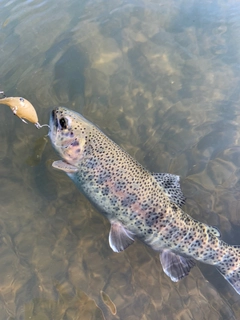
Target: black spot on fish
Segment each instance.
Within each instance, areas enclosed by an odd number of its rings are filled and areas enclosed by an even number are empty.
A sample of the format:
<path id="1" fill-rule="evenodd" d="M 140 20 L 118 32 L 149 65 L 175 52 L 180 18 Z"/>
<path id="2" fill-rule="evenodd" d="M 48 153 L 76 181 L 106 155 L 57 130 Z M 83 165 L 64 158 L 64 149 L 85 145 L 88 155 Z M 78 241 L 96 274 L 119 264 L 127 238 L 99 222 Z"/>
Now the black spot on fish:
<path id="1" fill-rule="evenodd" d="M 119 199 L 115 196 L 113 196 L 110 198 L 110 202 L 112 206 L 115 206 L 117 204 L 118 200 Z M 116 208 L 113 209 L 116 210 Z"/>
<path id="2" fill-rule="evenodd" d="M 79 144 L 80 143 L 76 140 L 70 145 L 74 146 L 78 146 Z"/>
<path id="3" fill-rule="evenodd" d="M 108 171 L 106 170 L 105 170 L 101 172 L 98 177 L 97 182 L 97 183 L 102 184 L 110 179 L 110 175 Z"/>
<path id="4" fill-rule="evenodd" d="M 117 181 L 115 184 L 115 190 L 117 191 L 121 191 L 125 189 L 126 183 L 123 181 Z"/>
<path id="5" fill-rule="evenodd" d="M 105 196 L 109 194 L 109 188 L 107 185 L 106 187 L 102 189 L 102 195 L 106 195 Z"/>
<path id="6" fill-rule="evenodd" d="M 86 160 L 86 164 L 87 168 L 91 169 L 95 168 L 98 164 L 98 162 L 96 158 L 92 157 L 93 158 L 90 158 Z"/>

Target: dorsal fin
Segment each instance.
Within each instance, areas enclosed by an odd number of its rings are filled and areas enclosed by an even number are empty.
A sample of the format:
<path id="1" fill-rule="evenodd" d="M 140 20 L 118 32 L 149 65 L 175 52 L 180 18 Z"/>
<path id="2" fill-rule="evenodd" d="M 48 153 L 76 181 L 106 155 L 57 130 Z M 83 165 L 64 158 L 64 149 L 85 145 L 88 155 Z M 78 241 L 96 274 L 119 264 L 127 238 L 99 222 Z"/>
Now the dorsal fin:
<path id="1" fill-rule="evenodd" d="M 169 196 L 170 200 L 176 204 L 180 207 L 185 204 L 186 199 L 181 190 L 180 183 L 179 184 L 180 178 L 180 177 L 176 175 L 165 173 L 153 173 L 152 175 L 163 189 L 164 189 L 165 193 Z"/>

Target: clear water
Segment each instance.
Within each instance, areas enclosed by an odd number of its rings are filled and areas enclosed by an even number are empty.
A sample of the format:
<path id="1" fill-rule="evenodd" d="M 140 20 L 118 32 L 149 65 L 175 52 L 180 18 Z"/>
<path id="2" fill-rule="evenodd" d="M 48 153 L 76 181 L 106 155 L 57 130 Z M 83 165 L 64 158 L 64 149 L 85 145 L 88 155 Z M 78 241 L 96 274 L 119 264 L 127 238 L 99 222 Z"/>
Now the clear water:
<path id="1" fill-rule="evenodd" d="M 47 123 L 52 106 L 63 105 L 80 112 L 93 122 L 151 171 L 175 173 L 182 177 L 182 188 L 188 199 L 185 210 L 195 218 L 218 227 L 225 241 L 240 244 L 240 169 L 240 136 L 239 77 L 240 49 L 240 1 L 148 0 L 137 1 L 109 0 L 36 1 L 0 0 L 0 88 L 9 96 L 22 96 L 31 101 L 36 108 L 41 123 Z M 45 145 L 46 129 L 36 130 L 32 124 L 26 125 L 13 115 L 9 108 L 1 105 L 0 132 L 0 320 L 12 319 L 55 320 L 85 319 L 164 320 L 240 319 L 239 297 L 213 267 L 198 264 L 188 277 L 174 284 L 163 274 L 157 254 L 138 241 L 121 254 L 113 253 L 108 244 L 109 224 L 78 191 L 71 181 L 62 173 L 51 169 L 52 161 L 58 159 L 49 142 Z M 113 316 L 101 298 L 102 289 L 117 307 L 117 314 Z"/>

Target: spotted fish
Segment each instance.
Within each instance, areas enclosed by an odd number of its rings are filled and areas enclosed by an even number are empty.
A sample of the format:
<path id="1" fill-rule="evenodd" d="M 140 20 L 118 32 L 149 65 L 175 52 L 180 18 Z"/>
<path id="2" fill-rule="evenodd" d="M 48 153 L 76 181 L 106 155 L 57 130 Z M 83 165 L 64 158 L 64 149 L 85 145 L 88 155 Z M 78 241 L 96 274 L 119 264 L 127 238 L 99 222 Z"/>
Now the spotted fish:
<path id="1" fill-rule="evenodd" d="M 63 160 L 53 162 L 53 167 L 64 171 L 76 184 L 81 191 L 108 219 L 111 225 L 109 236 L 109 243 L 114 252 L 119 252 L 127 248 L 137 238 L 159 252 L 161 264 L 166 275 L 176 282 L 187 275 L 197 260 L 207 264 L 214 265 L 217 269 L 240 295 L 240 246 L 230 245 L 221 240 L 219 231 L 215 228 L 207 225 L 194 219 L 181 209 L 185 201 L 179 185 L 179 177 L 171 174 L 151 173 L 117 145 L 93 124 L 87 120 L 82 115 L 63 107 L 58 107 L 50 114 L 50 129 L 49 134 L 52 144 Z"/>

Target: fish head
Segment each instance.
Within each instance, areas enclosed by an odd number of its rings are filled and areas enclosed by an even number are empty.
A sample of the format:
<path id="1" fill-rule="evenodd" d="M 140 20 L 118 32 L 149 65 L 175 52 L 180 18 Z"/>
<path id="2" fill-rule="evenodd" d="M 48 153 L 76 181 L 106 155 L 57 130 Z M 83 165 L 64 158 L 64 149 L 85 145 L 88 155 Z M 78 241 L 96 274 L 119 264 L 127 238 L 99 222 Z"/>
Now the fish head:
<path id="1" fill-rule="evenodd" d="M 72 165 L 77 166 L 78 162 L 82 159 L 88 136 L 92 126 L 92 124 L 81 115 L 75 112 L 64 107 L 58 107 L 51 111 L 49 126 L 50 126 L 49 135 L 52 144 L 55 149 L 64 160 L 68 163 Z"/>

